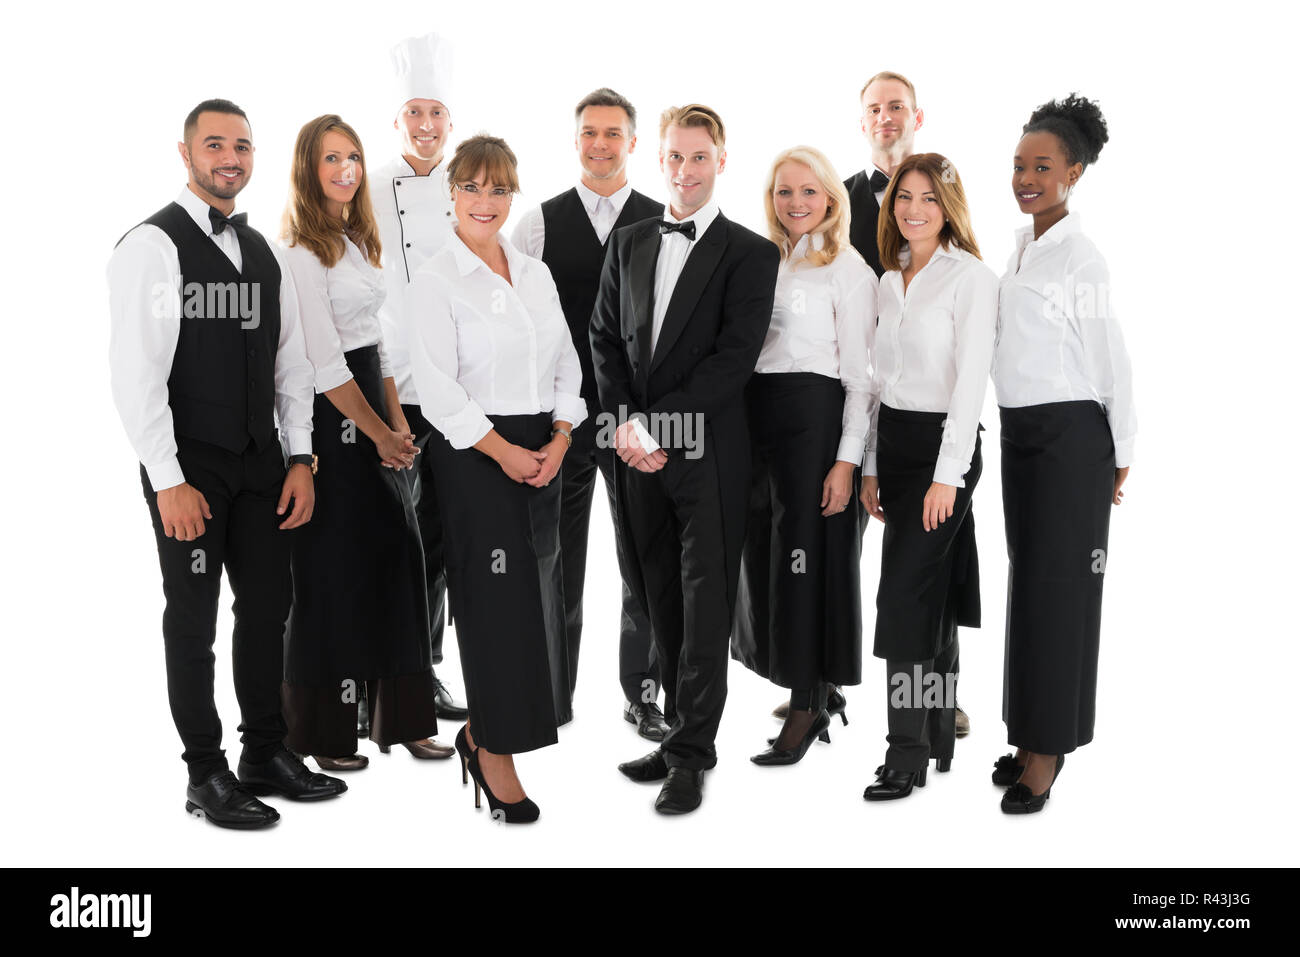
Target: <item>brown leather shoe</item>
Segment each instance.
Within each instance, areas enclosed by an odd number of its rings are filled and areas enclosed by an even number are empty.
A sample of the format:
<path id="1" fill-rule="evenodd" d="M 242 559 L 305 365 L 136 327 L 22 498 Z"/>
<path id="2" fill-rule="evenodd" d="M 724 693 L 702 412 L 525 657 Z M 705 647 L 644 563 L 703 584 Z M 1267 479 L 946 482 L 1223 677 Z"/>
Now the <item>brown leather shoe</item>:
<path id="1" fill-rule="evenodd" d="M 414 757 L 421 759 L 448 759 L 456 753 L 454 748 L 443 744 L 433 739 L 426 738 L 417 741 L 401 743 Z M 391 750 L 389 745 L 380 745 L 381 752 L 387 754 Z"/>
<path id="2" fill-rule="evenodd" d="M 955 710 L 955 736 L 959 738 L 967 736 L 970 732 L 970 723 L 969 718 L 963 710 L 958 707 Z"/>
<path id="3" fill-rule="evenodd" d="M 322 770 L 335 772 L 360 770 L 368 767 L 368 757 L 357 754 L 351 756 L 337 757 L 313 756 L 315 761 Z"/>
<path id="4" fill-rule="evenodd" d="M 787 719 L 789 712 L 790 705 L 789 700 L 787 700 L 772 710 L 772 716 L 783 721 Z"/>

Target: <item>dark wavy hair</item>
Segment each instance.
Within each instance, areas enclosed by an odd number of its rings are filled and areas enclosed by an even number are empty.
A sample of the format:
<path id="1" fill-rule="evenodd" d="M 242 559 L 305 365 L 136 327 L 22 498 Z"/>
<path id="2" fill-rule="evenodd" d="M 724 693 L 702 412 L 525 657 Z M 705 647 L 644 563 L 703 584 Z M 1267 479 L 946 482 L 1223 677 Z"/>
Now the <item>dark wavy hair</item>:
<path id="1" fill-rule="evenodd" d="M 1054 134 L 1061 143 L 1069 164 L 1080 163 L 1085 169 L 1096 161 L 1109 136 L 1106 120 L 1095 102 L 1073 93 L 1061 100 L 1053 100 L 1036 108 L 1022 130 L 1023 134 L 1044 131 Z"/>

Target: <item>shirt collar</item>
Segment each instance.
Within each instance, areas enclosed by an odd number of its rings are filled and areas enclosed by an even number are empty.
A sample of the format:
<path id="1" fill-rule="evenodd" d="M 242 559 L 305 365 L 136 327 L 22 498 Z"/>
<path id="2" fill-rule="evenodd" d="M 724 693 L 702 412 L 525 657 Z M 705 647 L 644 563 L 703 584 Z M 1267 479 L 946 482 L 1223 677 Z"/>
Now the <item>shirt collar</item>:
<path id="1" fill-rule="evenodd" d="M 213 232 L 212 223 L 209 212 L 213 207 L 186 186 L 182 188 L 176 202 L 186 211 L 207 236 L 211 236 Z M 235 209 L 230 214 L 234 215 Z"/>
<path id="2" fill-rule="evenodd" d="M 699 240 L 709 229 L 721 211 L 715 202 L 711 200 L 689 216 L 679 221 L 673 216 L 670 206 L 666 205 L 662 219 L 668 222 L 694 222 L 696 226 L 696 239 Z"/>
<path id="3" fill-rule="evenodd" d="M 460 276 L 466 276 L 480 268 L 491 271 L 487 264 L 472 251 L 460 237 L 458 231 L 452 230 L 455 241 L 449 244 L 457 263 Z M 503 229 L 497 233 L 497 239 L 506 256 L 512 285 L 516 285 L 526 266 L 526 258 L 507 238 Z"/>
<path id="4" fill-rule="evenodd" d="M 1033 242 L 1043 243 L 1048 242 L 1059 244 L 1067 237 L 1081 232 L 1079 213 L 1070 212 L 1041 235 L 1038 240 L 1034 240 L 1032 224 L 1017 231 L 1020 249 Z"/>
<path id="5" fill-rule="evenodd" d="M 396 176 L 400 178 L 415 177 L 422 177 L 414 169 L 406 158 L 406 154 L 400 154 L 397 159 L 398 169 Z M 447 159 L 444 155 L 443 159 L 439 164 L 432 168 L 427 176 L 431 177 L 440 176 L 445 176 L 447 164 Z"/>
<path id="6" fill-rule="evenodd" d="M 932 257 L 931 262 L 936 257 L 945 257 L 959 260 L 971 258 L 971 254 L 958 246 L 954 243 L 950 243 L 946 248 L 941 242 Z M 905 269 L 910 262 L 910 246 L 904 245 L 899 254 L 900 263 Z"/>
<path id="7" fill-rule="evenodd" d="M 579 181 L 576 188 L 584 207 L 590 216 L 595 214 L 599 202 L 603 197 Z M 615 210 L 620 213 L 631 192 L 630 181 L 614 193 L 607 197 Z"/>
<path id="8" fill-rule="evenodd" d="M 790 259 L 793 263 L 806 257 L 810 251 L 819 251 L 823 249 L 825 244 L 825 235 L 822 231 L 803 235 L 793 248 Z"/>

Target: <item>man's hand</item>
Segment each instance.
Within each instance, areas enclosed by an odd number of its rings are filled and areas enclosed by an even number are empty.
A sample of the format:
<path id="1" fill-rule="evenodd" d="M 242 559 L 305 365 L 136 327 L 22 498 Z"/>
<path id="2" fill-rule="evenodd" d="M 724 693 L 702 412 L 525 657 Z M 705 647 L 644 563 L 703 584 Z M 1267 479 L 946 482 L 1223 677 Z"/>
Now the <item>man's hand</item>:
<path id="1" fill-rule="evenodd" d="M 211 519 L 212 515 L 205 497 L 188 482 L 157 492 L 157 502 L 164 534 L 180 541 L 193 541 L 205 533 L 204 519 Z"/>
<path id="2" fill-rule="evenodd" d="M 296 528 L 310 520 L 314 509 L 314 482 L 310 467 L 304 464 L 295 464 L 290 467 L 282 486 L 282 490 L 277 509 L 277 515 L 284 515 L 292 502 L 292 510 L 289 515 L 278 527 L 282 530 Z"/>
<path id="3" fill-rule="evenodd" d="M 629 466 L 647 473 L 652 473 L 663 468 L 667 461 L 667 454 L 661 449 L 651 453 L 646 451 L 634 427 L 634 421 L 630 420 L 621 424 L 614 435 L 615 449 L 621 460 Z"/>

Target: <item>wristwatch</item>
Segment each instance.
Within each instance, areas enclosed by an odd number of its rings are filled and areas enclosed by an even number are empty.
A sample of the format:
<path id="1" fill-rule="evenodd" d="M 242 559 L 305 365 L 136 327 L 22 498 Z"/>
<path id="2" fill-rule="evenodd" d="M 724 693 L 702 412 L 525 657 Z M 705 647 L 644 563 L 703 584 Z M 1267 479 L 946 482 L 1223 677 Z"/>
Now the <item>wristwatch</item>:
<path id="1" fill-rule="evenodd" d="M 318 459 L 316 454 L 299 454 L 290 456 L 288 461 L 290 466 L 302 464 L 309 466 L 310 470 L 313 475 L 317 474 L 318 468 Z"/>
<path id="2" fill-rule="evenodd" d="M 567 443 L 566 449 L 567 448 L 572 446 L 572 435 L 570 431 L 562 428 L 553 428 L 552 433 L 553 438 L 557 434 L 564 437 Z"/>

